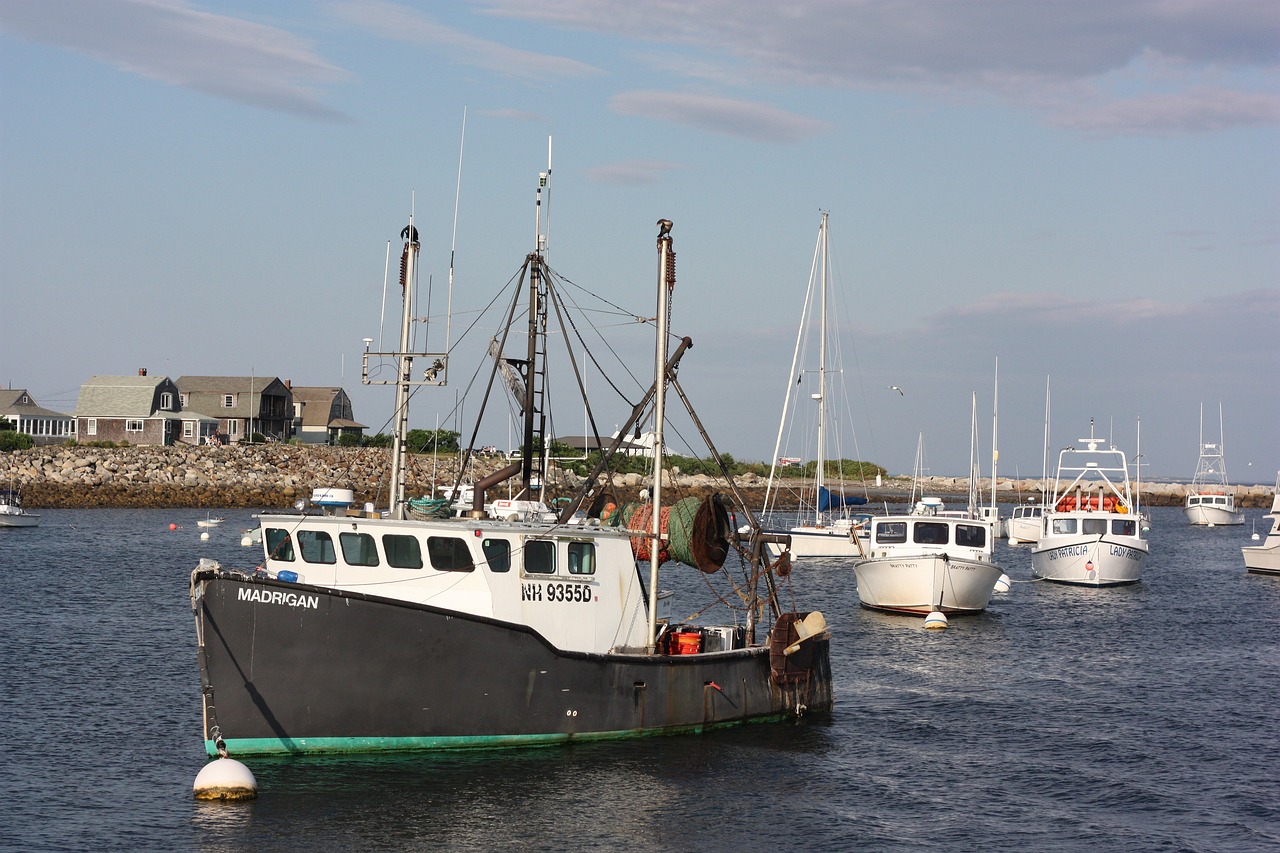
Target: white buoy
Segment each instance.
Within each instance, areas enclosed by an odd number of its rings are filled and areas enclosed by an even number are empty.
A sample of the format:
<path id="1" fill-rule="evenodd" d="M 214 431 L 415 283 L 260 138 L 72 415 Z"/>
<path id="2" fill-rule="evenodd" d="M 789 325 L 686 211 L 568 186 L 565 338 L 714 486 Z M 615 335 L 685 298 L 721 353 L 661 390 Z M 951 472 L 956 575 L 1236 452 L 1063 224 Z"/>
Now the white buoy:
<path id="1" fill-rule="evenodd" d="M 1007 593 L 1011 588 L 1012 581 L 1007 574 L 1002 574 L 995 583 L 994 588 L 994 592 L 999 593 Z"/>
<path id="2" fill-rule="evenodd" d="M 230 758 L 218 758 L 206 764 L 201 770 L 194 781 L 193 790 L 196 799 L 205 800 L 247 800 L 257 798 L 257 784 L 256 779 L 248 767 L 240 762 Z"/>
<path id="3" fill-rule="evenodd" d="M 202 531 L 199 538 L 203 541 L 207 541 L 210 537 L 208 531 Z"/>
<path id="4" fill-rule="evenodd" d="M 241 546 L 246 547 L 252 546 L 253 542 L 249 535 L 243 535 L 240 542 Z"/>
<path id="5" fill-rule="evenodd" d="M 924 627 L 929 630 L 943 630 L 947 628 L 949 624 L 946 616 L 940 611 L 932 611 L 926 617 L 924 621 Z"/>

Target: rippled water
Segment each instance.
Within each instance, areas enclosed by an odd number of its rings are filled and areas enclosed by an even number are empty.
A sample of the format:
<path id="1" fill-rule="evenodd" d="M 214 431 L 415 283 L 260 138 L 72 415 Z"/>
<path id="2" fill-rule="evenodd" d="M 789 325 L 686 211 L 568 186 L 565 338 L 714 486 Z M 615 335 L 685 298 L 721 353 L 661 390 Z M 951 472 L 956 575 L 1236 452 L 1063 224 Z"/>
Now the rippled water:
<path id="1" fill-rule="evenodd" d="M 1251 527 L 1193 530 L 1175 508 L 1156 508 L 1144 584 L 1121 589 L 1085 590 L 1032 582 L 1027 547 L 1001 551 L 1002 566 L 1017 583 L 983 615 L 953 619 L 947 632 L 925 632 L 920 619 L 860 610 L 849 571 L 827 566 L 799 569 L 796 581 L 833 627 L 837 706 L 832 718 L 793 725 L 758 725 L 708 735 L 530 750 L 360 758 L 252 760 L 263 793 L 249 804 L 196 804 L 190 785 L 204 762 L 187 576 L 200 555 L 243 566 L 252 554 L 237 543 L 249 513 L 229 509 L 226 524 L 201 543 L 195 522 L 204 512 L 141 510 L 43 511 L 41 528 L 0 531 L 0 769 L 5 795 L 0 844 L 5 849 L 409 850 L 414 849 L 801 850 L 950 848 L 964 850 L 1261 850 L 1280 844 L 1280 580 L 1244 574 L 1240 551 Z M 694 572 L 673 578 L 684 610 L 706 598 Z"/>

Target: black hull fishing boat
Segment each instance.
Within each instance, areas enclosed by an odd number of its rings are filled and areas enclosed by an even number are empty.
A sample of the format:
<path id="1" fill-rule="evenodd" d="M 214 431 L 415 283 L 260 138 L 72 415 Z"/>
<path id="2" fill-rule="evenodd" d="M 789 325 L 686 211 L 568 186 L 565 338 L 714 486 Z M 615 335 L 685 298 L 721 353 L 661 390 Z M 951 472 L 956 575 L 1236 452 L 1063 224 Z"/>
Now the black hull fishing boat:
<path id="1" fill-rule="evenodd" d="M 606 490 L 604 472 L 622 439 L 615 439 L 575 497 L 551 511 L 533 491 L 547 473 L 541 456 L 546 322 L 560 305 L 540 249 L 526 258 L 529 300 L 528 358 L 495 357 L 494 376 L 513 372 L 525 429 L 522 459 L 476 482 L 471 510 L 451 513 L 452 503 L 405 499 L 407 407 L 412 385 L 445 385 L 448 354 L 410 351 L 414 270 L 419 244 L 412 223 L 402 232 L 402 324 L 399 351 L 365 354 L 365 381 L 371 356 L 395 362 L 396 420 L 387 510 L 333 508 L 261 515 L 263 557 L 259 566 L 236 571 L 205 560 L 192 572 L 190 591 L 197 632 L 207 753 L 225 756 L 508 746 L 697 732 L 748 722 L 778 721 L 832 708 L 829 638 L 820 612 L 783 611 L 781 601 L 792 600 L 787 562 L 768 562 L 765 535 L 730 483 L 726 493 L 662 505 L 661 457 L 666 387 L 676 389 L 705 438 L 675 374 L 690 339 L 668 354 L 666 320 L 675 267 L 668 220 L 661 220 L 655 380 L 617 436 L 651 413 L 655 427 L 655 474 L 648 502 L 618 505 Z M 699 626 L 659 618 L 658 566 L 669 557 L 710 573 L 726 573 L 736 560 L 743 618 L 729 625 Z M 518 477 L 518 500 L 486 500 L 486 490 Z M 425 378 L 413 379 L 413 359 L 429 359 Z M 749 520 L 743 533 L 729 517 L 730 509 Z M 755 621 L 766 608 L 773 614 L 767 631 Z"/>

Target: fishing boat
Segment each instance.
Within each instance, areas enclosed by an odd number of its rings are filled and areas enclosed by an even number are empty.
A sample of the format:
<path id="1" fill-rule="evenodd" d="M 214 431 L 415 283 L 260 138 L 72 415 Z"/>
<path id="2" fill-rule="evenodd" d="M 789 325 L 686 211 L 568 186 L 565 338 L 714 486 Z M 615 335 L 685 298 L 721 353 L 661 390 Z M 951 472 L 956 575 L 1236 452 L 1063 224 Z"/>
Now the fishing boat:
<path id="1" fill-rule="evenodd" d="M 1037 503 L 1024 503 L 1013 507 L 1011 514 L 1006 520 L 1007 538 L 1010 544 L 1021 544 L 1038 542 L 1043 525 L 1044 506 Z"/>
<path id="2" fill-rule="evenodd" d="M 989 605 L 997 583 L 1004 574 L 994 557 L 996 535 L 994 513 L 983 513 L 978 505 L 976 466 L 976 400 L 972 435 L 968 503 L 963 510 L 947 510 L 943 500 L 935 496 L 917 496 L 914 483 L 909 513 L 876 517 L 871 520 L 866 556 L 853 563 L 860 604 L 868 609 L 926 615 L 933 613 L 962 614 L 981 612 Z M 923 438 L 919 438 L 913 481 L 919 482 L 923 468 Z"/>
<path id="3" fill-rule="evenodd" d="M 668 298 L 675 281 L 670 221 L 660 219 L 657 330 L 653 382 L 618 435 L 623 436 L 648 413 L 655 424 L 654 475 L 649 502 L 617 504 L 603 486 L 616 446 L 602 454 L 594 472 L 551 521 L 539 512 L 489 512 L 487 491 L 516 478 L 522 499 L 533 499 L 530 483 L 545 479 L 540 449 L 547 419 L 546 342 L 571 336 L 546 326 L 567 307 L 543 256 L 544 236 L 525 260 L 516 287 L 527 290 L 527 339 L 506 363 L 516 365 L 523 380 L 523 452 L 518 460 L 474 482 L 473 504 L 464 518 L 410 513 L 405 484 L 408 405 L 413 385 L 442 386 L 448 380 L 448 347 L 434 354 L 411 351 L 415 271 L 420 245 L 412 220 L 402 233 L 400 347 L 393 353 L 365 352 L 365 382 L 394 385 L 396 394 L 388 508 L 262 514 L 262 566 L 238 571 L 203 560 L 189 582 L 202 684 L 204 743 L 209 756 L 519 746 L 698 732 L 750 722 L 781 721 L 832 708 L 829 636 L 821 613 L 783 609 L 795 572 L 783 576 L 765 556 L 767 536 L 730 482 L 725 493 L 664 504 L 661 472 L 667 386 L 676 391 L 705 437 L 675 372 L 693 342 L 687 337 L 668 352 Z M 718 578 L 738 569 L 743 621 L 708 625 L 660 618 L 658 566 L 669 557 Z M 395 361 L 396 379 L 377 383 L 367 370 L 371 358 Z M 511 320 L 520 301 L 513 299 L 501 343 L 523 337 Z M 741 535 L 727 516 L 729 507 L 750 525 Z M 756 614 L 768 611 L 773 619 L 758 626 Z M 415 372 L 416 358 L 432 366 Z"/>
<path id="4" fill-rule="evenodd" d="M 833 428 L 831 399 L 837 390 L 833 380 L 843 376 L 843 371 L 830 369 L 829 345 L 833 341 L 828 320 L 830 278 L 828 212 L 821 212 L 819 231 L 783 406 L 762 514 L 770 521 L 770 531 L 790 535 L 790 559 L 851 559 L 865 555 L 863 546 L 868 516 L 851 508 L 867 504 L 867 497 L 845 493 L 838 430 Z M 800 463 L 801 457 L 783 455 L 783 444 L 803 402 L 800 394 L 810 389 L 809 400 L 815 404 L 813 409 L 816 458 L 812 478 L 804 477 L 802 487 L 791 495 L 798 507 L 798 523 L 776 523 L 782 515 L 778 505 L 784 493 L 783 483 L 793 466 Z M 804 366 L 805 358 L 816 354 L 816 363 L 811 369 Z M 839 484 L 834 488 L 828 485 L 828 478 L 834 472 Z M 846 472 L 850 477 L 861 476 L 861 470 Z M 770 547 L 776 557 L 780 545 Z M 828 471 L 834 461 L 836 471 Z"/>
<path id="5" fill-rule="evenodd" d="M 14 488 L 0 490 L 0 527 L 19 528 L 25 528 L 38 526 L 41 515 L 29 512 L 23 507 L 21 492 Z"/>
<path id="6" fill-rule="evenodd" d="M 196 523 L 199 528 L 214 528 L 222 525 L 225 521 L 225 519 L 221 517 L 214 517 L 210 516 L 203 520 L 198 520 Z"/>
<path id="7" fill-rule="evenodd" d="M 1044 515 L 1041 535 L 1032 552 L 1032 574 L 1037 578 L 1064 584 L 1095 587 L 1131 584 L 1140 581 L 1142 569 L 1149 552 L 1135 491 L 1131 489 L 1125 453 L 1095 435 L 1091 419 L 1090 437 L 1077 440 L 1082 447 L 1065 447 L 1059 454 L 1054 492 Z"/>
<path id="8" fill-rule="evenodd" d="M 1265 517 L 1270 520 L 1271 526 L 1262 544 L 1241 547 L 1247 573 L 1280 576 L 1280 472 L 1278 472 L 1275 492 L 1270 510 Z"/>
<path id="9" fill-rule="evenodd" d="M 1244 525 L 1244 512 L 1235 506 L 1235 495 L 1228 483 L 1223 452 L 1222 410 L 1220 405 L 1220 426 L 1218 443 L 1204 443 L 1203 410 L 1202 404 L 1200 422 L 1200 451 L 1196 471 L 1184 502 L 1184 513 L 1190 524 L 1198 526 Z"/>

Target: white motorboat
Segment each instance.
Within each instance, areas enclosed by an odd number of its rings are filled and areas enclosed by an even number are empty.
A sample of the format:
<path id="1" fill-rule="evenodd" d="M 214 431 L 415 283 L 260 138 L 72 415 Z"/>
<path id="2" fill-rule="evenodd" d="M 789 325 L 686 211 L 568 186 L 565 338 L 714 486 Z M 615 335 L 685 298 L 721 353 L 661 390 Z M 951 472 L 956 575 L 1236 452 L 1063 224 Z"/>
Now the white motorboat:
<path id="1" fill-rule="evenodd" d="M 515 329 L 505 356 L 525 368 L 523 457 L 476 482 L 467 517 L 415 517 L 405 496 L 408 405 L 414 386 L 444 386 L 449 353 L 413 350 L 418 232 L 411 222 L 403 233 L 401 346 L 394 352 L 364 352 L 363 381 L 395 385 L 397 413 L 386 510 L 352 509 L 337 495 L 322 512 L 262 513 L 259 565 L 235 570 L 204 559 L 191 575 L 190 598 L 196 624 L 205 747 L 209 756 L 500 747 L 702 732 L 753 721 L 779 721 L 830 710 L 833 700 L 828 633 L 821 613 L 784 611 L 778 582 L 764 555 L 765 537 L 752 511 L 738 497 L 732 509 L 750 522 L 748 534 L 734 534 L 723 495 L 663 503 L 661 474 L 665 389 L 671 385 L 696 419 L 676 372 L 692 341 L 686 337 L 668 353 L 668 296 L 675 283 L 670 220 L 660 220 L 657 325 L 654 382 L 633 409 L 620 435 L 651 413 L 655 426 L 654 481 L 648 502 L 618 505 L 609 501 L 607 468 L 622 442 L 617 439 L 554 521 L 514 505 L 486 510 L 486 490 L 518 477 L 521 500 L 546 473 L 541 452 L 548 420 L 547 339 L 568 341 L 561 287 L 539 248 L 526 256 L 503 330 L 504 345 L 527 285 L 527 330 Z M 737 604 L 743 623 L 702 625 L 664 620 L 658 568 L 667 559 L 697 566 Z M 378 361 L 395 362 L 394 381 L 378 382 Z M 416 357 L 434 366 L 425 373 L 412 367 Z M 757 625 L 761 613 L 771 613 L 773 622 Z M 570 523 L 580 509 L 587 520 Z"/>
<path id="2" fill-rule="evenodd" d="M 862 479 L 862 470 L 844 471 L 838 431 L 832 421 L 831 396 L 844 393 L 834 382 L 844 371 L 831 367 L 832 359 L 827 348 L 833 342 L 828 323 L 829 271 L 828 214 L 823 211 L 792 364 L 762 513 L 770 532 L 790 535 L 790 558 L 804 560 L 854 559 L 865 555 L 866 516 L 850 508 L 867 504 L 867 497 L 845 493 L 843 486 L 846 477 Z M 812 477 L 803 477 L 804 485 L 795 498 L 799 506 L 799 523 L 777 524 L 780 513 L 777 507 L 788 472 L 801 458 L 783 455 L 783 439 L 792 437 L 789 428 L 798 417 L 809 414 L 800 411 L 801 393 L 808 390 L 813 409 L 817 458 Z M 768 550 L 776 559 L 783 547 L 772 543 Z M 828 477 L 834 475 L 841 485 L 828 486 Z M 803 366 L 809 358 L 817 358 L 813 368 Z"/>
<path id="3" fill-rule="evenodd" d="M 923 496 L 916 500 L 913 486 L 913 509 L 907 514 L 872 518 L 866 557 L 855 562 L 854 569 L 860 603 L 870 609 L 927 615 L 936 612 L 958 614 L 980 612 L 988 606 L 996 585 L 1004 573 L 994 560 L 996 513 L 977 503 L 976 402 L 975 394 L 968 504 L 964 510 L 948 510 L 941 497 Z M 918 442 L 914 479 L 919 482 L 923 467 L 923 437 Z"/>
<path id="4" fill-rule="evenodd" d="M 198 527 L 205 528 L 214 528 L 223 524 L 226 519 L 219 517 L 210 517 L 196 522 Z"/>
<path id="5" fill-rule="evenodd" d="M 1265 517 L 1270 520 L 1271 526 L 1262 544 L 1242 547 L 1242 552 L 1246 569 L 1249 573 L 1280 576 L 1280 472 L 1278 472 L 1276 487 L 1271 508 Z"/>
<path id="6" fill-rule="evenodd" d="M 1006 521 L 1007 539 L 1010 544 L 1034 543 L 1039 540 L 1043 526 L 1044 505 L 1027 503 L 1014 507 L 1010 516 Z"/>
<path id="7" fill-rule="evenodd" d="M 923 498 L 911 514 L 874 517 L 870 524 L 867 558 L 857 561 L 854 566 L 860 604 L 871 609 L 922 614 L 938 611 L 945 613 L 970 613 L 985 610 L 1003 571 L 994 561 L 994 532 L 991 520 L 947 515 L 941 501 L 935 498 Z"/>
<path id="8" fill-rule="evenodd" d="M 1235 506 L 1235 495 L 1228 483 L 1223 453 L 1222 412 L 1220 405 L 1220 422 L 1219 439 L 1217 443 L 1205 443 L 1203 431 L 1203 405 L 1201 409 L 1200 454 L 1193 480 L 1184 502 L 1184 512 L 1190 524 L 1200 526 L 1239 525 L 1244 524 L 1244 512 Z"/>
<path id="9" fill-rule="evenodd" d="M 1084 447 L 1068 447 L 1060 451 L 1055 486 L 1049 509 L 1045 510 L 1041 535 L 1032 552 L 1032 574 L 1037 578 L 1065 584 L 1087 586 L 1114 586 L 1139 582 L 1149 550 L 1134 492 L 1131 488 L 1125 454 L 1094 434 L 1091 421 L 1091 436 L 1077 441 Z"/>
<path id="10" fill-rule="evenodd" d="M 0 527 L 25 528 L 38 526 L 41 515 L 28 512 L 22 505 L 21 493 L 16 489 L 11 488 L 0 490 Z"/>

